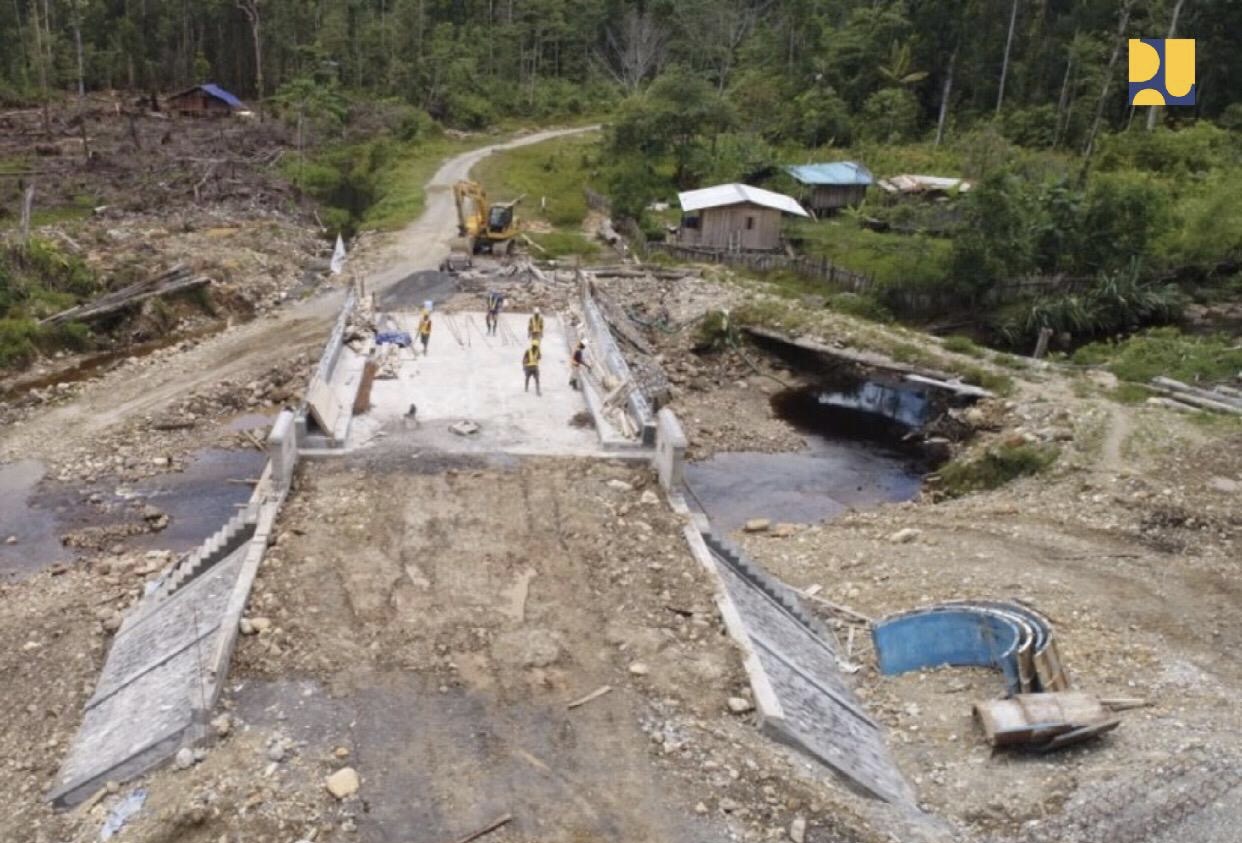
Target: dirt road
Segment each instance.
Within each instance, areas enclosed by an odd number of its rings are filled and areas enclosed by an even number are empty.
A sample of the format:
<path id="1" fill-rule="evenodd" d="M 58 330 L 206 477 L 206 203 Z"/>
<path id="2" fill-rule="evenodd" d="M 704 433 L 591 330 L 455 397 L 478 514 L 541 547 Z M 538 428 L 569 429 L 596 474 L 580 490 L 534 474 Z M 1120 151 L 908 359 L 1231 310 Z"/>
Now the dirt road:
<path id="1" fill-rule="evenodd" d="M 320 347 L 343 299 L 344 290 L 335 290 L 249 323 L 232 327 L 186 351 L 165 357 L 159 366 L 125 365 L 85 387 L 77 398 L 0 432 L 0 462 L 32 458 L 54 463 L 109 429 L 151 413 L 203 386 L 226 379 L 243 379 L 278 360 Z M 456 217 L 451 192 L 451 183 L 466 176 L 475 163 L 496 151 L 538 143 L 564 135 L 590 131 L 598 127 L 581 127 L 540 132 L 467 152 L 446 161 L 427 184 L 427 202 L 424 214 L 380 247 L 380 253 L 370 261 L 385 268 L 367 280 L 369 290 L 380 291 L 411 273 L 437 266 L 456 231 Z"/>

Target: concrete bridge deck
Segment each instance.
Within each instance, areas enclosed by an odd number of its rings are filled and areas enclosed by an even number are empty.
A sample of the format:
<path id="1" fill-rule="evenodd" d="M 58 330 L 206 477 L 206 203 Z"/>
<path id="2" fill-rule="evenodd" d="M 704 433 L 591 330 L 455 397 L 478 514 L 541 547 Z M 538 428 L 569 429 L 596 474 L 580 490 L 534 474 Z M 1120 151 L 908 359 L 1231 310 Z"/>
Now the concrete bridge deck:
<path id="1" fill-rule="evenodd" d="M 487 336 L 483 312 L 433 313 L 433 332 L 426 357 L 416 341 L 414 349 L 402 349 L 397 379 L 376 379 L 371 390 L 371 410 L 353 421 L 347 447 L 357 447 L 374 440 L 378 434 L 399 435 L 413 446 L 455 453 L 502 453 L 520 455 L 606 456 L 595 427 L 580 423 L 588 409 L 584 394 L 569 387 L 570 350 L 565 327 L 558 316 L 546 314 L 541 371 L 542 395 L 536 395 L 534 383 L 526 393 L 521 360 L 528 345 L 526 337 L 527 313 L 502 313 L 496 336 Z M 401 329 L 415 335 L 419 314 L 399 313 L 390 315 Z M 450 426 L 464 420 L 478 424 L 479 431 L 466 437 L 449 431 Z M 414 421 L 407 416 L 411 405 L 418 407 Z"/>

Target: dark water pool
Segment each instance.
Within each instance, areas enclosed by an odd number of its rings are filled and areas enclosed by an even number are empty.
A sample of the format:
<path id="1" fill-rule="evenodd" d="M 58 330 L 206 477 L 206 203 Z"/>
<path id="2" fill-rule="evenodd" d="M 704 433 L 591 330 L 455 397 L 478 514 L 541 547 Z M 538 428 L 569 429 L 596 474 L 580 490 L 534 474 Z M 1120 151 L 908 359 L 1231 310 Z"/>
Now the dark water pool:
<path id="1" fill-rule="evenodd" d="M 142 521 L 142 508 L 150 503 L 169 516 L 169 526 L 157 533 L 141 533 L 116 541 L 127 549 L 187 551 L 216 531 L 251 496 L 252 486 L 241 481 L 257 478 L 267 457 L 258 451 L 210 449 L 198 452 L 183 472 L 158 475 L 130 485 L 107 479 L 85 487 L 44 478 L 45 467 L 35 460 L 0 465 L 0 579 L 27 576 L 59 561 L 71 562 L 79 552 L 61 545 L 62 535 L 87 528 Z M 17 539 L 13 545 L 6 542 L 10 535 Z"/>
<path id="2" fill-rule="evenodd" d="M 834 518 L 852 509 L 862 509 L 913 499 L 922 487 L 922 477 L 932 468 L 915 435 L 929 414 L 929 401 L 922 391 L 868 381 L 851 386 L 790 390 L 774 395 L 771 404 L 778 415 L 800 430 L 806 441 L 806 449 L 791 453 L 726 452 L 686 466 L 686 478 L 696 501 L 718 528 L 728 531 L 740 528 L 748 519 L 761 517 L 779 521 L 812 523 Z"/>

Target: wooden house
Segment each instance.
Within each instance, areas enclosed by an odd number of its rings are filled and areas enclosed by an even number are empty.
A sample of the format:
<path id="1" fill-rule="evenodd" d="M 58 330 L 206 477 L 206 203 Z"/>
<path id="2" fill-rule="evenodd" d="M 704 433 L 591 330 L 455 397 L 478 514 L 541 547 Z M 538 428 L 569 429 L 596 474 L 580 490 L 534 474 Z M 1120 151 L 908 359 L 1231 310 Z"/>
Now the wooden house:
<path id="1" fill-rule="evenodd" d="M 868 187 L 874 182 L 870 171 L 859 163 L 847 161 L 790 166 L 785 169 L 803 188 L 802 202 L 817 216 L 829 215 L 845 207 L 856 207 L 862 203 Z"/>
<path id="2" fill-rule="evenodd" d="M 810 216 L 792 197 L 743 184 L 726 184 L 678 194 L 683 216 L 676 236 L 679 245 L 733 251 L 773 251 L 781 248 L 781 218 L 784 213 L 804 217 Z"/>
<path id="3" fill-rule="evenodd" d="M 171 95 L 166 100 L 166 110 L 180 115 L 199 117 L 227 116 L 250 113 L 245 104 L 231 93 L 214 84 L 208 83 L 199 85 Z"/>

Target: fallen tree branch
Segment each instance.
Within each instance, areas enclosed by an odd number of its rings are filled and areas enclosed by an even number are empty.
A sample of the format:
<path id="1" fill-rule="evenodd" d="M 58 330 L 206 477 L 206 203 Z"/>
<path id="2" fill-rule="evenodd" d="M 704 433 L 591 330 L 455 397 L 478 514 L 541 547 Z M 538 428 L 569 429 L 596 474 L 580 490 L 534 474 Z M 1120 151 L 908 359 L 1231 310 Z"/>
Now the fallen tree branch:
<path id="1" fill-rule="evenodd" d="M 163 296 L 207 285 L 211 279 L 199 276 L 190 277 L 188 268 L 179 265 L 161 275 L 132 284 L 120 290 L 106 293 L 89 302 L 68 309 L 41 320 L 40 325 L 55 324 L 71 320 L 86 321 L 110 314 L 152 297 Z"/>
<path id="2" fill-rule="evenodd" d="M 494 831 L 512 821 L 513 818 L 511 814 L 506 813 L 488 825 L 474 832 L 456 840 L 455 843 L 469 843 Z"/>
<path id="3" fill-rule="evenodd" d="M 805 591 L 799 590 L 798 594 L 802 597 L 810 600 L 828 610 L 834 613 L 842 615 L 855 621 L 869 625 L 873 623 L 873 619 L 863 614 L 844 606 L 832 602 Z"/>
<path id="4" fill-rule="evenodd" d="M 568 703 L 567 708 L 572 710 L 596 699 L 610 692 L 613 688 L 609 685 L 604 685 L 592 692 L 578 699 Z"/>

